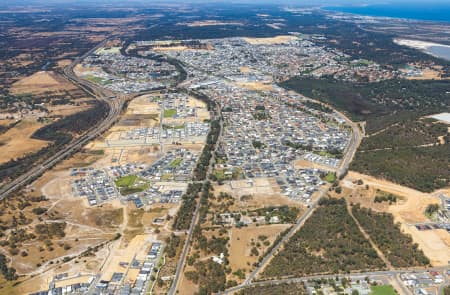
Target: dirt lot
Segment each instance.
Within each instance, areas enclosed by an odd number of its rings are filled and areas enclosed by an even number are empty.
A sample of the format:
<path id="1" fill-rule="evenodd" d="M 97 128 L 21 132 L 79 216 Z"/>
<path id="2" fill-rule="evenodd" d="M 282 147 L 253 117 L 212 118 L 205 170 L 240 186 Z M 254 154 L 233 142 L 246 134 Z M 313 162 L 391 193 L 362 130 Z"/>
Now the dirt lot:
<path id="1" fill-rule="evenodd" d="M 272 91 L 273 89 L 273 84 L 272 86 L 271 82 L 248 82 L 244 83 L 236 83 L 238 86 L 252 90 L 261 91 Z"/>
<path id="2" fill-rule="evenodd" d="M 230 232 L 230 265 L 233 270 L 241 269 L 250 270 L 254 267 L 250 266 L 257 261 L 257 257 L 249 255 L 252 247 L 251 243 L 253 239 L 257 243 L 259 235 L 266 235 L 271 245 L 279 233 L 288 228 L 290 225 L 280 224 L 276 225 L 252 226 L 240 228 L 232 228 Z M 263 245 L 258 250 L 262 255 L 264 250 L 269 247 Z"/>
<path id="3" fill-rule="evenodd" d="M 38 94 L 46 92 L 54 92 L 69 90 L 74 90 L 77 88 L 75 86 L 60 76 L 52 72 L 40 71 L 32 75 L 24 78 L 20 80 L 13 84 L 10 90 L 12 94 L 18 94 L 29 93 Z"/>
<path id="4" fill-rule="evenodd" d="M 288 36 L 279 35 L 281 36 L 278 36 L 270 38 L 244 38 L 244 40 L 248 43 L 253 45 L 266 44 L 280 44 L 284 43 L 297 39 L 297 38 L 298 37 L 286 35 Z"/>
<path id="5" fill-rule="evenodd" d="M 3 134 L 0 135 L 0 140 L 2 152 L 0 155 L 0 163 L 4 163 L 10 160 L 21 157 L 25 154 L 35 152 L 48 145 L 47 141 L 32 139 L 31 136 L 35 131 L 45 125 L 34 121 L 23 121 Z"/>
<path id="6" fill-rule="evenodd" d="M 294 161 L 294 166 L 296 169 L 309 168 L 314 168 L 323 170 L 328 171 L 333 171 L 337 170 L 331 167 L 315 163 L 301 159 Z"/>
<path id="7" fill-rule="evenodd" d="M 221 192 L 227 193 L 233 196 L 237 201 L 231 209 L 246 208 L 250 209 L 255 208 L 260 208 L 266 206 L 277 206 L 286 205 L 298 207 L 302 207 L 300 203 L 282 195 L 277 185 L 275 180 L 271 178 L 265 179 L 256 179 L 253 185 L 249 184 L 246 180 L 240 180 L 228 182 L 222 185 L 215 185 L 214 190 L 215 194 L 219 194 Z M 244 198 L 241 196 L 247 196 Z"/>
<path id="8" fill-rule="evenodd" d="M 430 230 L 420 231 L 413 225 L 423 222 L 429 222 L 428 218 L 424 215 L 425 208 L 430 204 L 440 203 L 436 193 L 424 193 L 383 180 L 353 172 L 350 172 L 343 182 L 343 195 L 348 194 L 352 194 L 353 198 L 348 198 L 348 200 L 379 211 L 393 214 L 395 221 L 401 223 L 401 227 L 403 231 L 411 235 L 413 239 L 430 259 L 434 266 L 446 265 L 450 259 L 450 234 L 444 230 Z M 372 203 L 376 188 L 401 197 L 401 200 L 394 204 L 389 205 L 387 203 L 379 204 Z M 364 185 L 369 185 L 369 190 L 355 188 L 355 185 L 351 182 L 362 178 Z"/>

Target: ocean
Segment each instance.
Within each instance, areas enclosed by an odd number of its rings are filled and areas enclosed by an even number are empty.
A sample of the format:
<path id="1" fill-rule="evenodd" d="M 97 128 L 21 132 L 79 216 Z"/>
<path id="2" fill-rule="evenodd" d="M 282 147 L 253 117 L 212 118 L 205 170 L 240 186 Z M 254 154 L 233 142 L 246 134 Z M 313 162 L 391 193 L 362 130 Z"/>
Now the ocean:
<path id="1" fill-rule="evenodd" d="M 424 3 L 400 3 L 353 6 L 340 6 L 324 7 L 325 10 L 337 11 L 342 12 L 362 15 L 387 17 L 434 21 L 450 22 L 450 3 L 428 3 L 425 0 Z"/>

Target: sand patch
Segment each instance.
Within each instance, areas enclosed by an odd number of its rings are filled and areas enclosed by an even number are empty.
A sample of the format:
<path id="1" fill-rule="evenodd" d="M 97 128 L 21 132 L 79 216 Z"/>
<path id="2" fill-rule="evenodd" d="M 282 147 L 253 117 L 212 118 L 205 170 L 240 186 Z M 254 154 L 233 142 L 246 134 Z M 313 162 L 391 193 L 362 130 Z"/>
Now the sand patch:
<path id="1" fill-rule="evenodd" d="M 288 35 L 281 35 L 279 36 L 272 37 L 266 38 L 243 38 L 246 42 L 250 44 L 255 45 L 270 44 L 268 45 L 277 44 L 281 44 L 289 42 L 297 39 L 297 37 Z"/>
<path id="2" fill-rule="evenodd" d="M 12 94 L 22 94 L 26 93 L 39 94 L 47 92 L 58 91 L 65 91 L 78 89 L 75 86 L 60 76 L 53 72 L 40 71 L 32 75 L 24 78 L 20 80 L 13 84 L 10 90 Z"/>
<path id="3" fill-rule="evenodd" d="M 249 89 L 249 90 L 262 91 L 271 91 L 273 90 L 273 86 L 271 82 L 240 82 L 235 84 L 239 85 L 238 86 Z"/>

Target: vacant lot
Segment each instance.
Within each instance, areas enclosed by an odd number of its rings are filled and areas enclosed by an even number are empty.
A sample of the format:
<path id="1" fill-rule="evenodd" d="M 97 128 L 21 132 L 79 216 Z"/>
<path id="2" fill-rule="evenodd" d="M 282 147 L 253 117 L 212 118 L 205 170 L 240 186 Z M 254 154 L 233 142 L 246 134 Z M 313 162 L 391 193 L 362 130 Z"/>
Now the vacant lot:
<path id="1" fill-rule="evenodd" d="M 76 88 L 75 86 L 60 76 L 52 72 L 41 71 L 29 76 L 24 78 L 13 84 L 10 90 L 12 94 L 22 94 L 26 93 L 39 94 L 47 92 L 58 92 L 62 91 L 75 90 Z"/>
<path id="2" fill-rule="evenodd" d="M 272 245 L 278 235 L 285 230 L 291 225 L 283 224 L 276 225 L 252 226 L 240 228 L 232 228 L 230 231 L 230 249 L 229 247 L 230 255 L 229 259 L 230 261 L 230 267 L 234 270 L 240 269 L 245 270 L 253 269 L 252 264 L 258 260 L 258 256 L 251 255 L 252 242 L 261 244 L 261 246 L 258 250 L 262 255 L 269 245 Z M 268 245 L 264 245 L 264 242 L 257 238 L 263 236 L 267 237 Z"/>
<path id="3" fill-rule="evenodd" d="M 280 36 L 265 38 L 244 38 L 244 40 L 248 43 L 253 45 L 268 44 L 281 44 L 289 42 L 289 41 L 297 39 L 297 37 L 293 36 L 288 36 L 290 35 L 284 36 L 280 35 Z"/>
<path id="4" fill-rule="evenodd" d="M 31 138 L 32 134 L 37 130 L 45 125 L 34 121 L 23 121 L 3 134 L 0 135 L 0 140 L 2 152 L 0 155 L 0 163 L 4 163 L 16 158 L 22 157 L 24 154 L 29 153 L 35 152 L 48 145 L 48 141 L 39 140 Z"/>
<path id="5" fill-rule="evenodd" d="M 432 265 L 437 266 L 446 265 L 450 258 L 450 235 L 444 230 L 439 230 L 419 231 L 414 225 L 418 223 L 430 222 L 424 213 L 429 204 L 435 204 L 441 202 L 437 196 L 439 192 L 431 194 L 425 193 L 390 182 L 354 172 L 349 172 L 348 176 L 344 179 L 343 184 L 344 191 L 346 195 L 352 195 L 352 197 L 346 199 L 350 202 L 359 203 L 364 207 L 370 208 L 379 212 L 387 212 L 393 214 L 395 223 L 400 222 L 402 232 L 412 235 L 413 242 L 418 244 L 420 248 L 430 260 Z M 374 203 L 373 200 L 377 189 L 399 196 L 400 200 L 390 205 L 386 202 L 382 203 Z M 363 180 L 363 185 L 358 186 L 351 183 L 359 179 Z M 367 184 L 369 189 L 364 189 Z M 444 194 L 449 192 L 443 190 Z"/>

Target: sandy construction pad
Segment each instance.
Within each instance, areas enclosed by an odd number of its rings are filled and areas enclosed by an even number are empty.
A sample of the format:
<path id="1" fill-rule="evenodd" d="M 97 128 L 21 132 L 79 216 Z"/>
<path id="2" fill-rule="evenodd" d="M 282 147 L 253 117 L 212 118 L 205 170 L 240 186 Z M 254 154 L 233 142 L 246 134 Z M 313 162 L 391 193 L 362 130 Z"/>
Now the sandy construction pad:
<path id="1" fill-rule="evenodd" d="M 414 240 L 424 252 L 431 262 L 432 266 L 446 266 L 450 260 L 450 235 L 445 229 L 419 231 L 415 226 L 402 225 L 402 230 L 406 233 L 410 234 Z"/>
<path id="2" fill-rule="evenodd" d="M 126 263 L 131 264 L 132 261 L 136 254 L 139 254 L 139 252 L 145 251 L 147 246 L 151 244 L 152 235 L 137 235 L 129 242 L 127 246 L 123 248 L 119 247 L 115 249 L 113 249 L 109 258 L 105 265 L 103 273 L 100 279 L 109 281 L 115 272 L 121 273 L 125 273 L 128 269 L 125 267 L 120 265 L 120 263 Z M 133 279 L 132 277 L 128 279 Z"/>
<path id="3" fill-rule="evenodd" d="M 364 185 L 368 185 L 373 188 L 382 190 L 402 197 L 401 202 L 382 208 L 386 211 L 393 214 L 395 222 L 399 222 L 403 231 L 412 236 L 414 242 L 418 244 L 420 249 L 422 249 L 427 257 L 431 260 L 432 265 L 437 266 L 447 265 L 450 260 L 450 235 L 446 230 L 439 229 L 419 231 L 414 225 L 418 223 L 426 222 L 430 222 L 424 214 L 425 210 L 429 204 L 440 204 L 440 199 L 434 194 L 425 193 L 390 182 L 354 172 L 349 172 L 346 180 L 354 180 L 361 179 L 364 181 Z M 438 192 L 444 192 L 447 190 L 441 190 Z"/>

